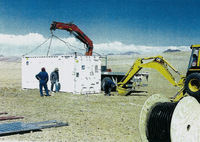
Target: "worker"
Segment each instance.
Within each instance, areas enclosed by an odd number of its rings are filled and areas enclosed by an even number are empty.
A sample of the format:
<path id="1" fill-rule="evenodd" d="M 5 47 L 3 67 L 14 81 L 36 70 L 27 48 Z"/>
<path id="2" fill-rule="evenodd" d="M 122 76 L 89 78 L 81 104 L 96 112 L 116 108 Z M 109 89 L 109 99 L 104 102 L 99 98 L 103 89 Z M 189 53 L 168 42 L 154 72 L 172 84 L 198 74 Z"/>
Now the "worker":
<path id="1" fill-rule="evenodd" d="M 107 96 L 110 96 L 111 94 L 110 93 L 112 89 L 115 85 L 113 81 L 109 80 L 107 80 L 106 82 L 105 80 L 104 86 L 104 90 L 105 94 L 103 95 Z"/>
<path id="2" fill-rule="evenodd" d="M 53 72 L 52 72 L 50 76 L 51 86 L 51 92 L 53 92 L 54 84 L 56 89 L 55 88 L 55 92 L 57 92 L 59 91 L 59 85 L 58 87 L 59 83 L 58 84 L 59 80 L 59 69 L 57 68 L 55 68 Z"/>
<path id="3" fill-rule="evenodd" d="M 43 97 L 43 87 L 44 87 L 46 94 L 45 96 L 50 96 L 48 89 L 47 83 L 49 79 L 48 74 L 45 69 L 44 67 L 40 70 L 42 71 L 35 76 L 37 80 L 38 78 L 39 82 L 39 86 L 40 92 L 41 97 Z"/>
<path id="4" fill-rule="evenodd" d="M 195 54 L 193 54 L 192 66 L 195 67 L 193 66 L 197 66 L 197 59 L 199 57 Z"/>

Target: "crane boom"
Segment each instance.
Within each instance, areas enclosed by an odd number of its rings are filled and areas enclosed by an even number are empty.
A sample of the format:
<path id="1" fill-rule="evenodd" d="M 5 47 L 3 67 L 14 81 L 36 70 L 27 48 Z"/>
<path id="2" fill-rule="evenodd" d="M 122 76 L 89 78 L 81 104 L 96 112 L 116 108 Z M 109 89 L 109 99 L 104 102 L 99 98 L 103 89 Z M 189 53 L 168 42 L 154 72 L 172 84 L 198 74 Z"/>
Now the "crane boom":
<path id="1" fill-rule="evenodd" d="M 92 56 L 93 48 L 93 43 L 91 39 L 90 41 L 90 38 L 83 33 L 84 32 L 80 30 L 75 24 L 69 23 L 65 23 L 57 22 L 53 21 L 50 27 L 51 32 L 53 30 L 59 29 L 64 30 L 65 30 L 71 33 L 72 34 L 78 39 L 85 44 L 87 48 L 86 47 L 86 51 L 85 55 L 88 56 Z"/>

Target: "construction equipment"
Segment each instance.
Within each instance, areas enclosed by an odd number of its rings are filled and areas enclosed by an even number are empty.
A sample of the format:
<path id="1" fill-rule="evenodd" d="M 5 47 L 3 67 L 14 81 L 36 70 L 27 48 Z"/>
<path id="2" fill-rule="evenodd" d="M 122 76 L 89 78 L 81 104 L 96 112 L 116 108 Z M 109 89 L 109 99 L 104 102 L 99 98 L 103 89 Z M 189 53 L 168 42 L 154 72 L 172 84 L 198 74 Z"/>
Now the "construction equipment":
<path id="1" fill-rule="evenodd" d="M 126 74 L 123 79 L 119 82 L 117 86 L 117 90 L 120 95 L 125 95 L 129 94 L 132 90 L 132 86 L 127 85 L 130 81 L 132 77 L 138 73 L 142 68 L 151 68 L 155 69 L 169 81 L 173 86 L 178 86 L 182 88 L 178 91 L 178 92 L 173 98 L 172 100 L 176 102 L 180 100 L 181 98 L 185 96 L 185 93 L 188 93 L 189 95 L 195 97 L 200 103 L 200 58 L 198 58 L 200 55 L 199 48 L 200 50 L 200 45 L 191 45 L 191 49 L 192 49 L 191 55 L 186 76 L 181 75 L 178 71 L 161 56 L 158 56 L 139 59 L 136 60 L 131 68 Z M 176 83 L 174 76 L 170 73 L 170 69 L 172 70 L 180 76 L 180 80 Z M 147 61 L 147 63 L 143 62 Z"/>
<path id="2" fill-rule="evenodd" d="M 69 32 L 75 36 L 78 39 L 86 45 L 86 51 L 85 55 L 88 56 L 92 56 L 93 50 L 93 43 L 91 39 L 87 36 L 74 24 L 72 22 L 68 23 L 57 22 L 53 21 L 50 27 L 50 31 L 58 29 L 65 30 Z M 101 81 L 102 91 L 103 89 L 103 84 L 104 84 L 106 80 L 111 80 L 116 83 L 123 78 L 126 73 L 124 72 L 112 72 L 112 70 L 107 68 L 107 56 L 103 57 L 100 58 L 105 58 L 106 64 L 105 66 L 101 66 Z M 150 74 L 146 73 L 144 73 L 137 76 L 138 80 L 142 80 L 143 75 L 144 76 L 148 76 Z M 116 90 L 116 87 L 114 87 L 113 90 Z M 137 80 L 136 77 L 135 80 Z"/>
<path id="3" fill-rule="evenodd" d="M 71 23 L 73 22 L 68 23 L 64 23 L 58 22 L 53 21 L 50 27 L 51 32 L 53 30 L 59 29 L 64 30 L 65 30 L 71 33 L 72 34 L 78 39 L 85 44 L 87 48 L 86 47 L 86 51 L 85 55 L 88 56 L 92 56 L 93 47 L 93 43 L 91 39 L 90 41 L 90 38 L 87 37 L 86 34 L 85 34 L 74 24 Z"/>
<path id="4" fill-rule="evenodd" d="M 199 59 L 200 55 L 199 48 L 200 50 L 200 45 L 192 45 L 191 48 L 192 50 L 190 59 L 188 67 L 188 70 L 186 74 L 186 78 L 184 88 L 185 86 L 185 93 L 186 91 L 189 95 L 195 97 L 200 103 L 200 57 Z"/>
<path id="5" fill-rule="evenodd" d="M 168 80 L 175 86 L 181 87 L 178 93 L 174 96 L 172 100 L 169 100 L 166 96 L 158 94 L 153 95 L 147 99 L 143 106 L 140 114 L 139 127 L 140 134 L 142 142 L 157 141 L 176 142 L 199 141 L 199 130 L 200 122 L 199 124 L 200 117 L 199 113 L 200 91 L 200 58 L 198 58 L 200 55 L 199 51 L 200 45 L 191 45 L 192 52 L 190 58 L 189 63 L 185 77 L 181 75 L 181 80 L 177 83 L 173 80 L 173 76 L 169 76 L 169 70 L 166 70 L 169 65 L 173 70 L 172 66 L 160 57 L 160 59 L 157 63 L 157 58 L 150 62 L 146 64 L 142 64 L 142 60 L 137 60 L 131 69 L 129 74 L 127 74 L 127 81 L 130 73 L 132 75 L 143 67 L 150 67 L 156 69 Z M 123 90 L 126 91 L 123 85 L 127 82 L 125 78 L 119 85 L 118 90 L 122 92 Z M 190 95 L 186 97 L 186 93 Z M 174 71 L 178 73 L 175 69 Z"/>
<path id="6" fill-rule="evenodd" d="M 174 67 L 170 64 L 161 56 L 156 56 L 154 57 L 142 58 L 142 59 L 140 58 L 136 60 L 131 68 L 126 74 L 122 80 L 118 83 L 117 90 L 120 96 L 121 95 L 127 95 L 131 93 L 133 89 L 132 90 L 133 86 L 131 86 L 127 85 L 136 74 L 143 68 L 151 68 L 155 69 L 167 79 L 172 85 L 181 87 L 182 88 L 184 87 L 184 83 L 185 77 L 181 75 L 180 74 Z M 169 68 L 170 68 L 176 73 L 179 75 L 180 75 L 181 79 L 177 82 L 175 80 L 174 76 L 170 73 Z M 147 63 L 144 63 L 145 62 Z"/>

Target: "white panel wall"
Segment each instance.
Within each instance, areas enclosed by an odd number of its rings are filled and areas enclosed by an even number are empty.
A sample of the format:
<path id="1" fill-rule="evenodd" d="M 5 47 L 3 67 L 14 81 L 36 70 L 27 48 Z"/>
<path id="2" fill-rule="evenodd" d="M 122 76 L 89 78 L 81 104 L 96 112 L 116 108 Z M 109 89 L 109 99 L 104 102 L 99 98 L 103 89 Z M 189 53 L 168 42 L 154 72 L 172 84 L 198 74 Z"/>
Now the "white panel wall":
<path id="1" fill-rule="evenodd" d="M 50 74 L 55 68 L 59 68 L 59 75 L 60 79 L 61 89 L 60 91 L 64 92 L 68 92 L 78 94 L 94 93 L 98 93 L 102 90 L 100 89 L 101 75 L 101 61 L 99 57 L 100 56 L 77 56 L 77 58 L 74 57 L 76 56 L 40 56 L 36 57 L 22 57 L 22 88 L 25 89 L 32 89 L 39 88 L 39 82 L 34 76 L 40 72 L 42 67 L 45 67 L 50 79 Z M 48 83 L 48 87 L 50 90 L 50 80 Z"/>

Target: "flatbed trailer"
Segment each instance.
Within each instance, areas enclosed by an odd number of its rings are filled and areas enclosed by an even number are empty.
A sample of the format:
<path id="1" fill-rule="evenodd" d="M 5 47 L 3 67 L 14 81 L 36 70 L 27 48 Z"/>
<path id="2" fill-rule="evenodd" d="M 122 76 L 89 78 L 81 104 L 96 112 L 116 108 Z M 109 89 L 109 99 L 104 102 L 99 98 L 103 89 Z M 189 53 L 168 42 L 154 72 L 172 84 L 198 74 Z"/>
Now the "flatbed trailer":
<path id="1" fill-rule="evenodd" d="M 100 57 L 105 59 L 105 65 L 102 65 L 101 68 L 101 89 L 103 92 L 104 88 L 104 83 L 108 80 L 112 80 L 115 84 L 115 86 L 117 86 L 118 81 L 119 82 L 125 77 L 126 73 L 127 72 L 112 72 L 112 70 L 107 68 L 107 55 L 103 57 L 103 56 Z M 128 85 L 130 86 L 134 86 L 132 85 L 135 84 L 135 86 L 140 86 L 142 83 L 142 78 L 145 77 L 146 77 L 147 81 L 148 79 L 149 73 L 145 72 L 146 73 L 141 73 L 134 75 L 132 79 L 129 83 Z M 116 87 L 114 87 L 112 90 L 112 91 L 116 91 Z"/>
<path id="2" fill-rule="evenodd" d="M 117 87 L 117 83 L 119 82 L 125 77 L 126 73 L 127 72 L 101 72 L 101 90 L 105 90 L 103 88 L 105 81 L 110 80 L 112 80 L 116 85 Z M 132 86 L 133 88 L 134 84 L 136 86 L 144 86 L 144 84 L 142 82 L 142 78 L 145 77 L 146 79 L 147 80 L 148 80 L 149 74 L 148 72 L 143 72 L 145 73 L 136 74 L 129 83 L 128 86 Z M 113 91 L 116 91 L 116 87 L 115 87 L 111 90 Z M 146 83 L 145 87 L 147 85 Z"/>
<path id="3" fill-rule="evenodd" d="M 102 70 L 101 75 L 101 90 L 105 90 L 103 89 L 104 83 L 108 80 L 112 80 L 116 85 L 117 83 L 118 82 L 121 80 L 122 80 L 126 73 L 124 72 L 103 72 Z M 113 91 L 116 91 L 116 87 L 115 88 L 114 86 Z"/>

